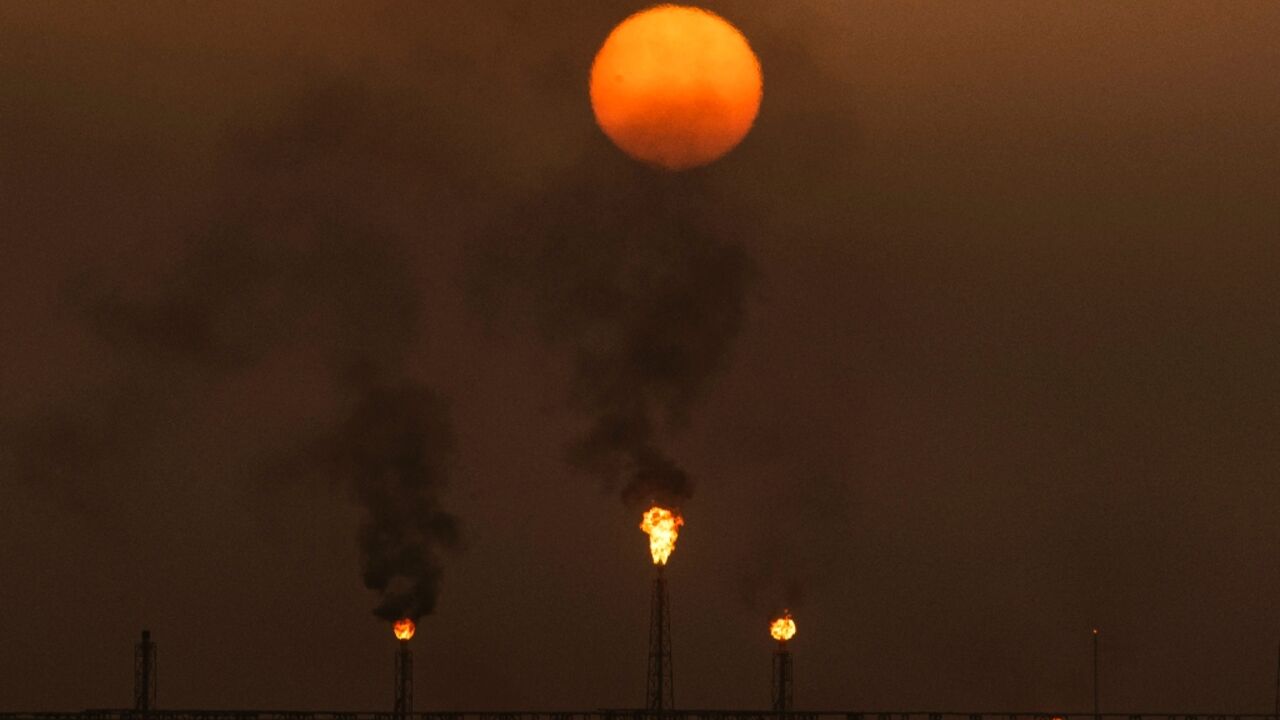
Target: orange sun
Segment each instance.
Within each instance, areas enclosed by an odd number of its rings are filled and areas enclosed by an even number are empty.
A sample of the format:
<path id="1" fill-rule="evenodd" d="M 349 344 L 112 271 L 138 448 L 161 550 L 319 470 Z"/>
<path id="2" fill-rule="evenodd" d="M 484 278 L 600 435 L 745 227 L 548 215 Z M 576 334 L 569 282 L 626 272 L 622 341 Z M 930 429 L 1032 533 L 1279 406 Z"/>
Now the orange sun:
<path id="1" fill-rule="evenodd" d="M 750 130 L 762 98 L 762 78 L 759 62 L 743 35 L 722 17 L 701 9 L 674 5 L 661 5 L 632 15 L 613 29 L 596 56 L 591 70 L 590 91 L 592 106 L 599 126 L 616 145 L 635 159 L 670 170 L 682 170 L 710 163 L 736 146 Z"/>

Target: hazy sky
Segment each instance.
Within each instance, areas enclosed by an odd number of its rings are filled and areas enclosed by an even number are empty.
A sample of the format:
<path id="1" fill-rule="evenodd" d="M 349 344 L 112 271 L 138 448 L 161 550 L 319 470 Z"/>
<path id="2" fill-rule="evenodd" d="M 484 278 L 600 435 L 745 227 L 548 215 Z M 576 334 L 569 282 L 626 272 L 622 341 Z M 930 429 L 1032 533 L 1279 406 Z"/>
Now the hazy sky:
<path id="1" fill-rule="evenodd" d="M 672 177 L 625 159 L 594 126 L 585 83 L 593 54 L 612 26 L 645 2 L 228 3 L 0 3 L 0 709 L 118 708 L 131 702 L 132 644 L 145 626 L 158 642 L 161 707 L 383 709 L 390 707 L 393 640 L 361 578 L 361 496 L 331 461 L 369 386 L 420 390 L 453 428 L 440 436 L 441 507 L 459 517 L 462 547 L 443 554 L 439 607 L 419 624 L 416 709 L 637 707 L 643 699 L 651 568 L 637 510 L 570 456 L 603 413 L 644 406 L 654 444 L 693 480 L 683 536 L 669 568 L 678 706 L 762 708 L 769 699 L 768 613 L 788 603 L 796 614 L 795 699 L 799 709 L 1088 709 L 1091 627 L 1101 626 L 1103 710 L 1270 712 L 1280 623 L 1280 5 L 1273 2 L 707 2 L 744 32 L 762 60 L 766 89 L 756 127 L 738 149 L 710 168 Z"/>

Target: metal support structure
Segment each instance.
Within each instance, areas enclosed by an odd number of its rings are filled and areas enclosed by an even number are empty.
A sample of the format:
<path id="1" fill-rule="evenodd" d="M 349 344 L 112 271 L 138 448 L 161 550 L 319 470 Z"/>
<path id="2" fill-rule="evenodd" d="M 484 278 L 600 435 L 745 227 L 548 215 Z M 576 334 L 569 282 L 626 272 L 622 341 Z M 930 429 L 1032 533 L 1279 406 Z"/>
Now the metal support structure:
<path id="1" fill-rule="evenodd" d="M 401 640 L 395 656 L 395 685 L 394 714 L 396 718 L 405 718 L 413 714 L 413 657 L 407 640 Z"/>
<path id="2" fill-rule="evenodd" d="M 674 709 L 672 659 L 671 648 L 669 603 L 662 565 L 656 565 L 657 575 L 653 582 L 646 699 L 645 709 L 650 711 L 665 712 Z"/>
<path id="3" fill-rule="evenodd" d="M 793 705 L 793 672 L 792 657 L 785 641 L 781 641 L 773 655 L 772 680 L 772 710 L 776 712 L 791 712 Z"/>
<path id="4" fill-rule="evenodd" d="M 1096 628 L 1093 629 L 1093 713 L 1095 717 L 1100 717 L 1099 700 L 1099 630 Z"/>
<path id="5" fill-rule="evenodd" d="M 135 645 L 134 666 L 134 710 L 145 712 L 155 709 L 157 686 L 156 648 L 151 639 L 149 630 L 142 630 L 141 641 Z"/>

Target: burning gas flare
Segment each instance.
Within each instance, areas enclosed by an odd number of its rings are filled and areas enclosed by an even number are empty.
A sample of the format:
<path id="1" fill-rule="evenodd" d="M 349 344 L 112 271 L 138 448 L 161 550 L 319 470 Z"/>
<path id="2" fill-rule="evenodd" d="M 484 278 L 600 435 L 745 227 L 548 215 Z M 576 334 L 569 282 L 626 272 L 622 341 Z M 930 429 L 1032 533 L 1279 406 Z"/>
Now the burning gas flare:
<path id="1" fill-rule="evenodd" d="M 796 633 L 796 624 L 788 610 L 785 610 L 782 616 L 772 621 L 770 625 L 770 633 L 772 637 L 780 642 L 784 643 L 792 638 Z"/>
<path id="2" fill-rule="evenodd" d="M 649 535 L 651 556 L 655 565 L 665 565 L 674 550 L 680 527 L 684 524 L 683 518 L 670 510 L 655 505 L 643 514 L 640 528 Z"/>
<path id="3" fill-rule="evenodd" d="M 397 639 L 403 641 L 410 640 L 414 635 L 417 627 L 412 619 L 404 618 L 396 621 L 393 625 L 393 631 Z"/>

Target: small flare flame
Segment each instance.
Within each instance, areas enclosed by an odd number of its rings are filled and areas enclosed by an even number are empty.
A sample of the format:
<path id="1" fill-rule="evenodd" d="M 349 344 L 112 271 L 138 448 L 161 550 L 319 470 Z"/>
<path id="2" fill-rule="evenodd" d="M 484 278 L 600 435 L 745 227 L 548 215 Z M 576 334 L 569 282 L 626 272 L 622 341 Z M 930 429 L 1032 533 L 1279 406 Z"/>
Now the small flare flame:
<path id="1" fill-rule="evenodd" d="M 649 535 L 651 557 L 655 565 L 665 565 L 674 550 L 680 527 L 684 524 L 683 518 L 670 510 L 655 505 L 643 514 L 640 528 Z"/>
<path id="2" fill-rule="evenodd" d="M 773 638 L 779 642 L 784 643 L 792 638 L 796 633 L 796 624 L 788 610 L 785 610 L 782 616 L 772 621 L 770 625 L 770 633 Z"/>
<path id="3" fill-rule="evenodd" d="M 412 619 L 404 618 L 396 621 L 393 625 L 393 631 L 397 639 L 403 641 L 409 641 L 414 635 L 417 627 Z"/>

